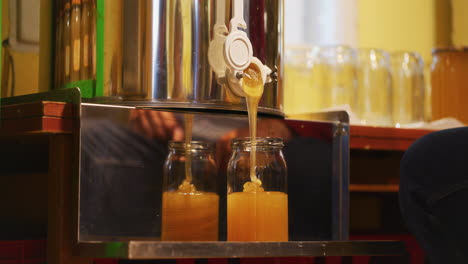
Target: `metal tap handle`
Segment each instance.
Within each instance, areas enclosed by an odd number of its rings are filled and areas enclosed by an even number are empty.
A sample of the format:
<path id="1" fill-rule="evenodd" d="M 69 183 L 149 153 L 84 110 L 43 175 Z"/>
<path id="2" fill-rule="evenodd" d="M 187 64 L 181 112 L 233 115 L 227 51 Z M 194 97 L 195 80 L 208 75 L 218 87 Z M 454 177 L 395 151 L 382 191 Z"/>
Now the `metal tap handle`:
<path id="1" fill-rule="evenodd" d="M 214 26 L 214 30 L 216 34 L 214 35 L 223 35 L 227 33 L 227 28 L 225 22 L 225 15 L 226 9 L 225 0 L 216 0 L 216 22 Z"/>
<path id="2" fill-rule="evenodd" d="M 233 16 L 231 20 L 230 21 L 230 31 L 231 33 L 235 31 L 240 30 L 245 31 L 247 27 L 246 23 L 244 19 L 244 0 L 233 0 Z"/>
<path id="3" fill-rule="evenodd" d="M 214 33 L 212 38 L 209 44 L 208 51 L 208 60 L 212 70 L 215 72 L 217 78 L 217 82 L 222 85 L 225 81 L 225 75 L 227 66 L 224 57 L 224 45 L 228 31 L 227 27 L 225 23 L 225 15 L 226 9 L 225 0 L 216 0 L 216 22 L 213 29 Z"/>

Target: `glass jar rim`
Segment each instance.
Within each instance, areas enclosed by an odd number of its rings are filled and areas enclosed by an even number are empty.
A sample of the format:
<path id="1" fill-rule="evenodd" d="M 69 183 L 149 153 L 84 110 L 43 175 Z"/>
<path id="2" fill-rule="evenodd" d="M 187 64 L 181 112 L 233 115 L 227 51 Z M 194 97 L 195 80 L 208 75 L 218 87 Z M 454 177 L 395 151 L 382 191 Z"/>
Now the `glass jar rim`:
<path id="1" fill-rule="evenodd" d="M 281 138 L 269 137 L 256 137 L 256 141 L 254 145 L 254 146 L 261 147 L 281 148 L 284 147 L 283 139 Z M 241 147 L 249 147 L 253 146 L 252 142 L 250 137 L 243 137 L 241 138 L 236 138 L 232 140 L 232 148 Z"/>
<path id="2" fill-rule="evenodd" d="M 438 54 L 440 53 L 453 52 L 451 53 L 462 52 L 466 52 L 468 51 L 468 47 L 464 46 L 440 46 L 442 47 L 437 47 L 432 50 L 432 55 Z"/>
<path id="3" fill-rule="evenodd" d="M 387 56 L 390 54 L 387 50 L 382 48 L 368 47 L 359 47 L 361 48 L 357 48 L 357 50 L 358 54 L 362 55 L 366 55 L 371 53 L 384 54 L 382 55 Z"/>
<path id="4" fill-rule="evenodd" d="M 420 58 L 422 58 L 423 57 L 419 53 L 415 51 L 405 50 L 398 50 L 390 52 L 389 53 L 391 58 L 393 59 L 394 57 L 409 56 Z"/>
<path id="5" fill-rule="evenodd" d="M 214 148 L 214 143 L 205 141 L 192 141 L 188 142 L 182 141 L 174 141 L 170 140 L 168 145 L 169 149 L 182 150 L 182 151 L 189 150 L 213 150 Z"/>

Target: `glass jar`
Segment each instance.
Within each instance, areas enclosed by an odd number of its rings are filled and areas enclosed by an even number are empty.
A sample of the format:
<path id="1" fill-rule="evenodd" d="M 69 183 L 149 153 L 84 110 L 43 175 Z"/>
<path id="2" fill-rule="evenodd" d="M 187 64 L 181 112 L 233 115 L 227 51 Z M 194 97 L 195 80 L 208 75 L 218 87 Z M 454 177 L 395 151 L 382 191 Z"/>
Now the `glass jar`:
<path id="1" fill-rule="evenodd" d="M 403 127 L 406 125 L 412 124 L 420 122 L 424 122 L 425 106 L 425 91 L 424 68 L 424 63 L 422 58 L 418 53 L 401 51 L 391 53 L 393 92 L 392 90 L 393 102 L 393 120 L 396 127 Z"/>
<path id="2" fill-rule="evenodd" d="M 288 206 L 287 183 L 287 166 L 282 152 L 283 142 L 281 138 L 258 138 L 255 144 L 251 143 L 250 138 L 234 139 L 232 145 L 232 154 L 227 168 L 228 184 L 227 211 L 228 241 L 288 241 Z M 251 154 L 255 152 L 255 167 L 253 171 L 255 175 L 251 175 Z"/>
<path id="3" fill-rule="evenodd" d="M 214 156 L 214 149 L 213 144 L 206 142 L 192 141 L 188 143 L 171 141 L 169 144 L 169 153 L 165 162 L 164 169 L 163 185 L 162 228 L 162 240 L 167 241 L 214 241 L 218 240 L 219 199 L 217 192 L 217 168 Z"/>
<path id="4" fill-rule="evenodd" d="M 355 101 L 357 90 L 357 86 L 358 82 L 357 77 L 357 67 L 358 61 L 357 54 L 357 50 L 347 46 L 337 45 L 339 46 L 325 46 L 320 48 L 320 54 L 326 65 L 325 75 L 326 81 L 325 89 L 327 94 L 322 99 L 324 102 L 324 108 L 343 107 L 349 106 L 351 110 L 355 110 Z"/>
<path id="5" fill-rule="evenodd" d="M 362 125 L 375 126 L 393 126 L 392 103 L 392 78 L 390 56 L 386 51 L 378 49 L 360 49 L 358 57 L 358 85 L 356 107 L 355 111 Z"/>
<path id="6" fill-rule="evenodd" d="M 324 107 L 325 95 L 326 95 L 324 74 L 325 65 L 319 55 L 320 47 L 312 46 L 288 46 L 285 50 L 285 71 L 284 78 L 285 82 L 284 103 L 284 110 L 286 115 L 290 115 L 314 112 L 318 111 Z"/>
<path id="7" fill-rule="evenodd" d="M 468 112 L 466 106 L 466 99 L 468 95 L 468 48 L 460 49 L 462 48 L 449 47 L 451 48 L 445 48 L 435 49 L 432 54 L 433 57 L 431 70 L 432 108 L 432 118 L 435 120 L 448 117 L 453 117 L 465 123 L 468 123 Z"/>

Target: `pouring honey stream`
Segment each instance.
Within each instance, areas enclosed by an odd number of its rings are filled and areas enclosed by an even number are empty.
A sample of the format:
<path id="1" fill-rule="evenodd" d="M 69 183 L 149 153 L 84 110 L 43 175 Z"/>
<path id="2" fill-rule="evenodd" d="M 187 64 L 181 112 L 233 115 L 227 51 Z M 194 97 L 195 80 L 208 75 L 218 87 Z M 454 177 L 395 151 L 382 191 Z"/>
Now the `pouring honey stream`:
<path id="1" fill-rule="evenodd" d="M 250 144 L 249 143 L 250 151 L 249 181 L 245 182 L 242 187 L 242 191 L 235 191 L 228 194 L 228 241 L 288 241 L 288 199 L 287 193 L 281 191 L 271 190 L 267 190 L 258 176 L 257 167 L 258 142 L 257 135 L 257 109 L 264 90 L 264 81 L 262 77 L 262 72 L 257 63 L 251 63 L 244 71 L 242 82 L 242 88 L 245 98 L 247 106 L 249 122 Z M 271 177 L 261 178 L 266 182 L 265 180 L 271 180 Z M 269 221 L 274 218 L 276 221 Z M 260 143 L 264 145 L 264 140 Z"/>
<path id="2" fill-rule="evenodd" d="M 251 140 L 250 171 L 250 182 L 247 182 L 244 186 L 244 192 L 250 192 L 263 191 L 261 180 L 256 175 L 256 141 L 257 119 L 258 105 L 263 94 L 264 88 L 261 72 L 257 65 L 251 63 L 244 71 L 244 75 L 242 84 L 242 88 L 245 94 L 249 123 L 249 132 Z M 179 191 L 188 193 L 196 191 L 195 187 L 192 183 L 192 173 L 191 168 L 192 160 L 190 150 L 190 143 L 192 140 L 193 114 L 184 114 L 184 119 L 185 143 L 187 147 L 185 169 L 185 179 L 179 187 Z"/>
<path id="3" fill-rule="evenodd" d="M 247 107 L 249 122 L 249 130 L 251 142 L 250 165 L 250 179 L 251 181 L 244 184 L 244 192 L 250 192 L 263 191 L 263 188 L 261 186 L 261 182 L 256 175 L 256 147 L 257 149 L 256 141 L 257 119 L 258 105 L 264 90 L 263 80 L 262 79 L 261 72 L 257 65 L 251 63 L 244 71 L 244 76 L 242 86 L 245 95 Z"/>
<path id="4" fill-rule="evenodd" d="M 192 136 L 193 122 L 194 114 L 184 114 L 184 127 L 185 131 L 184 142 L 177 142 L 182 145 L 183 150 L 180 153 L 184 159 L 176 159 L 183 160 L 184 177 L 182 182 L 176 190 L 168 190 L 163 193 L 163 206 L 161 239 L 164 241 L 213 241 L 218 240 L 218 217 L 219 197 L 217 193 L 210 190 L 205 190 L 202 185 L 195 186 L 194 182 L 200 185 L 201 175 L 196 170 L 192 170 L 193 160 L 197 160 L 195 166 L 200 166 L 200 155 L 207 155 L 208 150 L 196 149 L 200 146 L 200 142 L 192 142 Z M 208 156 L 203 156 L 205 162 L 208 162 Z M 192 227 L 197 225 L 197 229 Z M 181 175 L 179 173 L 176 178 Z M 169 170 L 170 166 L 166 168 Z"/>
<path id="5" fill-rule="evenodd" d="M 184 114 L 184 128 L 185 134 L 184 139 L 186 147 L 186 152 L 185 159 L 186 157 L 185 168 L 185 178 L 181 185 L 179 186 L 178 190 L 181 192 L 189 193 L 197 191 L 196 190 L 196 189 L 192 182 L 193 177 L 192 176 L 192 163 L 191 150 L 190 145 L 192 140 L 193 118 L 193 114 Z"/>

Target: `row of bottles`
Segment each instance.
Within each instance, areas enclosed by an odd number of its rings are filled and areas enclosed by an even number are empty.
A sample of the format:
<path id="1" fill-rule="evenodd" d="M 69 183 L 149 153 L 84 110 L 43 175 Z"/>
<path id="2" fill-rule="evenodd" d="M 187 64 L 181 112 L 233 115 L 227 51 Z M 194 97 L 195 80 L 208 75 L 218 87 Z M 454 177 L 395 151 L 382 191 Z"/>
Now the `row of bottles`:
<path id="1" fill-rule="evenodd" d="M 355 48 L 339 45 L 333 46 L 312 46 L 286 47 L 285 58 L 285 100 L 284 104 L 286 116 L 292 116 L 320 111 L 345 110 L 350 114 L 352 124 L 377 126 L 412 127 L 423 122 L 428 119 L 425 101 L 427 100 L 429 90 L 425 83 L 425 65 L 421 56 L 417 53 L 409 51 L 396 51 L 391 53 L 381 49 Z"/>
<path id="2" fill-rule="evenodd" d="M 56 48 L 55 65 L 56 72 L 55 77 L 55 83 L 58 88 L 69 83 L 81 80 L 88 80 L 96 78 L 96 0 L 58 0 L 56 7 L 56 25 L 55 44 Z"/>

